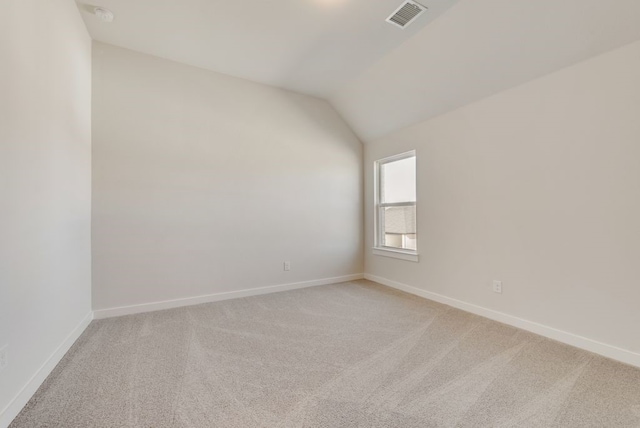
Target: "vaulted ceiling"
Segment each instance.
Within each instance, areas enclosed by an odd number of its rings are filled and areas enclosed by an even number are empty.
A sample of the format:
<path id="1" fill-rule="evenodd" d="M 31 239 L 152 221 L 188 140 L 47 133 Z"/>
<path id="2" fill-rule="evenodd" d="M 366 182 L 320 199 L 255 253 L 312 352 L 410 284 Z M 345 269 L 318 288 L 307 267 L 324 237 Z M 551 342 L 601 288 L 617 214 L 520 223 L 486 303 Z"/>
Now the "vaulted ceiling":
<path id="1" fill-rule="evenodd" d="M 626 44 L 640 39 L 640 0 L 461 0 L 443 15 L 406 42 L 382 58 L 332 98 L 332 102 L 364 141 L 370 141 L 404 127 L 439 115 Z"/>
<path id="2" fill-rule="evenodd" d="M 81 4 L 85 21 L 93 38 L 99 41 L 226 74 L 325 98 L 356 77 L 375 62 L 419 31 L 453 4 L 457 0 L 427 0 L 423 3 L 429 6 L 429 13 L 422 16 L 404 31 L 384 21 L 401 4 L 402 0 L 120 0 L 78 0 L 107 8 L 115 14 L 115 20 L 107 25 L 92 14 L 93 8 Z"/>
<path id="3" fill-rule="evenodd" d="M 328 99 L 366 143 L 403 127 L 428 119 L 623 45 L 640 39 L 640 0 L 421 0 L 430 10 L 404 31 L 384 21 L 402 2 L 398 0 L 183 0 L 92 0 L 91 5 L 107 7 L 117 15 L 112 24 L 101 23 L 92 13 L 89 5 L 79 3 L 91 35 L 96 40 L 223 73 Z"/>

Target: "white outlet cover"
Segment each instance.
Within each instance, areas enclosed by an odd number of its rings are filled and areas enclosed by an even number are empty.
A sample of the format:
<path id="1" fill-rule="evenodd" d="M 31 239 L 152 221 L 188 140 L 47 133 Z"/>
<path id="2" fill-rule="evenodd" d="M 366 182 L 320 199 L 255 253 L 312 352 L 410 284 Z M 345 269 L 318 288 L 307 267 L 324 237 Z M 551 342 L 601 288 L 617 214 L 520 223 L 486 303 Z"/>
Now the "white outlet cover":
<path id="1" fill-rule="evenodd" d="M 496 293 L 502 293 L 502 281 L 493 280 L 493 291 Z"/>
<path id="2" fill-rule="evenodd" d="M 5 347 L 0 348 L 0 370 L 3 370 L 8 364 L 8 345 L 3 346 Z"/>

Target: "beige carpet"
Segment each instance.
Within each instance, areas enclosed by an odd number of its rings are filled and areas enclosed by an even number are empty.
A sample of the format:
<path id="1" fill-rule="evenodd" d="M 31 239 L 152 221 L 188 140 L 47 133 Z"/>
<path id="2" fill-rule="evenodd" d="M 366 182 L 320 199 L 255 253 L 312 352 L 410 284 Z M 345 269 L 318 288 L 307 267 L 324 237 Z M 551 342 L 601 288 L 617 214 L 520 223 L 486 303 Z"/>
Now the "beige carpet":
<path id="1" fill-rule="evenodd" d="M 491 321 L 366 281 L 340 284 L 93 322 L 10 427 L 225 427 L 640 427 L 640 370 L 639 370 Z"/>

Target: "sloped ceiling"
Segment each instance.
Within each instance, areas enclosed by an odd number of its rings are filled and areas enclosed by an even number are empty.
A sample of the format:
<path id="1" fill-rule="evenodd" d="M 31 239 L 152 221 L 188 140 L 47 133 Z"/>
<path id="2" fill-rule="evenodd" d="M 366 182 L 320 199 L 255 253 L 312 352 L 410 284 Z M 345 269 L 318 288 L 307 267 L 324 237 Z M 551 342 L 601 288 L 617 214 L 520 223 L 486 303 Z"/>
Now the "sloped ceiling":
<path id="1" fill-rule="evenodd" d="M 328 99 L 366 144 L 399 129 L 436 116 L 626 44 L 640 39 L 640 0 L 423 0 L 430 10 L 404 31 L 383 21 L 403 2 L 394 0 L 80 0 L 78 4 L 91 34 L 95 40 L 219 72 Z M 91 12 L 94 5 L 107 7 L 117 15 L 112 24 L 101 23 Z"/>
<path id="2" fill-rule="evenodd" d="M 377 62 L 331 97 L 331 101 L 364 142 L 371 141 L 399 129 L 436 116 L 613 49 L 640 39 L 640 0 L 462 0 L 417 34 Z"/>
<path id="3" fill-rule="evenodd" d="M 250 80 L 325 98 L 360 74 L 369 66 L 416 33 L 458 0 L 421 0 L 430 10 L 404 31 L 384 21 L 404 0 L 110 0 L 78 0 L 83 17 L 94 40 Z M 102 6 L 114 12 L 115 20 L 108 24 L 99 21 L 93 13 L 94 6 Z"/>

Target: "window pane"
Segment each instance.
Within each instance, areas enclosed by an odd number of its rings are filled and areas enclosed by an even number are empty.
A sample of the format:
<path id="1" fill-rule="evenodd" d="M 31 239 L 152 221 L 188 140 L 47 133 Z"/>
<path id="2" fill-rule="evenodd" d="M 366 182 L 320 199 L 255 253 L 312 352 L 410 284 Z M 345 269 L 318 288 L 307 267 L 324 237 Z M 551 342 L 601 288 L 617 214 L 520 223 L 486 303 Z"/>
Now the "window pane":
<path id="1" fill-rule="evenodd" d="M 413 157 L 408 158 L 397 161 L 385 163 L 381 165 L 380 169 L 381 203 L 416 202 L 416 159 L 414 155 Z"/>
<path id="2" fill-rule="evenodd" d="M 382 209 L 381 218 L 384 242 L 384 246 L 402 249 L 417 250 L 416 223 L 416 206 L 399 206 L 397 207 L 387 207 Z"/>

